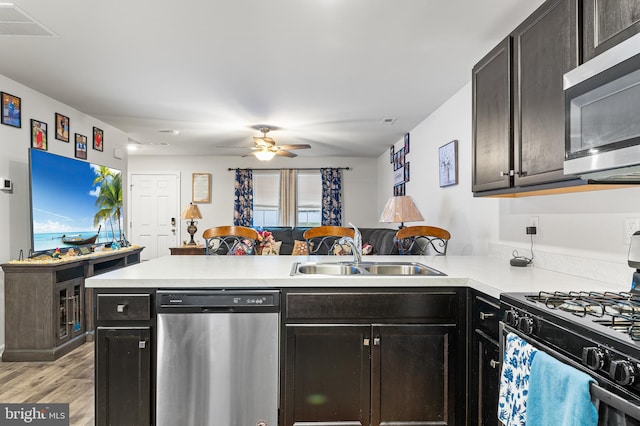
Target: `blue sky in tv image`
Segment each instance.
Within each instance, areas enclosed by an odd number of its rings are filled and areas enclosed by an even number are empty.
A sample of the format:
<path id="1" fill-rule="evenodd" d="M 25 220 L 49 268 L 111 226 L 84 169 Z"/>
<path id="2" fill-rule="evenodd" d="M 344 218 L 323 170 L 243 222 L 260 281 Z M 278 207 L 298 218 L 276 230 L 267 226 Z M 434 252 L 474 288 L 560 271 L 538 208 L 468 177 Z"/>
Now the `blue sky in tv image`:
<path id="1" fill-rule="evenodd" d="M 63 242 L 62 237 L 77 239 L 89 238 L 97 233 L 100 224 L 94 226 L 94 217 L 98 209 L 96 202 L 101 186 L 93 184 L 98 174 L 100 166 L 86 162 L 53 154 L 40 150 L 30 149 L 31 213 L 34 252 L 74 246 Z M 103 223 L 96 243 L 112 241 L 113 237 L 109 223 Z M 114 233 L 118 233 L 117 223 L 113 223 Z M 120 173 L 120 170 L 110 169 L 115 173 Z"/>

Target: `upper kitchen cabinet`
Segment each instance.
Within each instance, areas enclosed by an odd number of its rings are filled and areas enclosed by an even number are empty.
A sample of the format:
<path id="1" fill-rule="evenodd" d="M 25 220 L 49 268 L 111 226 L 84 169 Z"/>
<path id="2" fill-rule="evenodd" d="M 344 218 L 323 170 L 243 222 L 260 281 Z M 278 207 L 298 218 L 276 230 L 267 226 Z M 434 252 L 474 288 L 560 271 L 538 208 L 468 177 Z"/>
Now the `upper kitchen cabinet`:
<path id="1" fill-rule="evenodd" d="M 473 192 L 507 188 L 511 187 L 512 181 L 510 172 L 513 168 L 512 155 L 513 145 L 511 119 L 512 102 L 511 87 L 511 38 L 507 37 L 478 63 L 474 67 L 472 73 L 473 108 L 473 135 L 472 188 Z"/>
<path id="2" fill-rule="evenodd" d="M 513 32 L 514 118 L 514 185 L 517 187 L 576 178 L 572 176 L 565 176 L 563 170 L 565 151 L 565 111 L 563 85 L 563 75 L 578 65 L 579 51 L 578 45 L 577 0 L 552 0 L 545 3 Z"/>
<path id="3" fill-rule="evenodd" d="M 583 61 L 587 61 L 626 39 L 640 32 L 640 0 L 583 0 Z"/>
<path id="4" fill-rule="evenodd" d="M 563 168 L 565 144 L 565 124 L 563 74 L 577 66 L 579 55 L 578 41 L 577 8 L 578 0 L 549 0 L 539 8 L 510 35 L 475 66 L 472 73 L 473 95 L 473 191 L 478 195 L 491 195 L 504 192 L 530 191 L 537 185 L 559 182 L 576 178 L 564 175 Z"/>

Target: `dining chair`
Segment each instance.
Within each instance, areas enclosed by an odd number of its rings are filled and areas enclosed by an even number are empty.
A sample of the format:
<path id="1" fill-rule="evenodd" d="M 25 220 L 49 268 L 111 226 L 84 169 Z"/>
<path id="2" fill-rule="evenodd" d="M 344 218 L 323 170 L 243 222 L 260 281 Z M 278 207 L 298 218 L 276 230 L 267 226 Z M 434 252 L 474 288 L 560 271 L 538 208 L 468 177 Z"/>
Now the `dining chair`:
<path id="1" fill-rule="evenodd" d="M 219 226 L 206 229 L 203 233 L 203 237 L 205 240 L 205 255 L 235 254 L 254 254 L 256 242 L 258 241 L 258 233 L 254 229 L 242 226 Z"/>
<path id="2" fill-rule="evenodd" d="M 338 245 L 338 241 L 343 237 L 347 237 L 354 238 L 355 232 L 353 228 L 337 226 L 321 226 L 308 229 L 302 234 L 307 244 L 307 249 L 309 254 L 336 254 L 335 249 Z"/>
<path id="3" fill-rule="evenodd" d="M 408 255 L 412 254 L 425 255 L 430 254 L 429 251 L 433 250 L 435 255 L 446 255 L 447 248 L 451 235 L 447 230 L 438 227 L 428 226 L 412 226 L 399 229 L 396 233 L 396 241 L 400 255 Z"/>

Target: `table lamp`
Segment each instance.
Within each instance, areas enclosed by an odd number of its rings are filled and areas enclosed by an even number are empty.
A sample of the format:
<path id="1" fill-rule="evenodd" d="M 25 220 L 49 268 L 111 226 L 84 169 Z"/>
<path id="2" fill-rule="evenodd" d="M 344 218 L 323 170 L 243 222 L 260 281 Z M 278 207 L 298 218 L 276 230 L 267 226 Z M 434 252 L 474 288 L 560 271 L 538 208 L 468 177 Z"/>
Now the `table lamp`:
<path id="1" fill-rule="evenodd" d="M 423 221 L 424 219 L 413 200 L 411 196 L 393 196 L 388 201 L 382 213 L 379 221 L 385 223 L 400 223 L 399 229 L 404 227 L 404 222 Z"/>
<path id="2" fill-rule="evenodd" d="M 199 209 L 197 205 L 191 203 L 182 211 L 182 218 L 188 220 L 187 232 L 190 234 L 190 242 L 186 245 L 196 245 L 196 242 L 194 240 L 194 235 L 197 231 L 196 223 L 193 219 L 203 219 Z"/>

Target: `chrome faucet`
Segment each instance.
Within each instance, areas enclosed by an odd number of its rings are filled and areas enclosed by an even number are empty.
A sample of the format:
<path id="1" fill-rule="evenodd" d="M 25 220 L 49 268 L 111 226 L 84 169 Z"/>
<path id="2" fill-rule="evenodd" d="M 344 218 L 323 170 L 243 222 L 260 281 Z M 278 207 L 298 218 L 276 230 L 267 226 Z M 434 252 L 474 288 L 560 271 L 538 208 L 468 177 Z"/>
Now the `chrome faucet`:
<path id="1" fill-rule="evenodd" d="M 345 236 L 338 240 L 338 244 L 345 244 L 349 246 L 354 256 L 354 261 L 357 265 L 362 262 L 362 239 L 361 234 L 357 227 L 350 223 L 349 224 L 354 230 L 354 238 L 349 237 Z"/>

